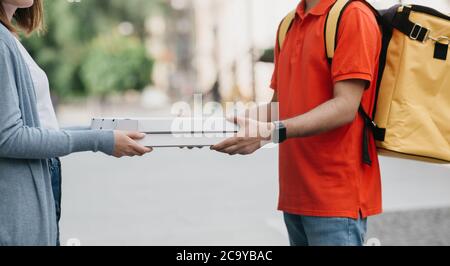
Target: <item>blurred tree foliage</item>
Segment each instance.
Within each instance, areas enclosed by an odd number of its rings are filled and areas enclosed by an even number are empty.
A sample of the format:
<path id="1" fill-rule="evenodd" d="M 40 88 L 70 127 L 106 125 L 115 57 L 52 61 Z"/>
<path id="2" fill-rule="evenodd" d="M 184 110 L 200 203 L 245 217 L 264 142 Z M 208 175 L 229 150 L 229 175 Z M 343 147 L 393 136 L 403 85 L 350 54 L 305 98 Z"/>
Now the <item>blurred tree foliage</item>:
<path id="1" fill-rule="evenodd" d="M 258 61 L 266 63 L 274 63 L 274 54 L 275 56 L 274 48 L 271 48 L 264 50 Z"/>
<path id="2" fill-rule="evenodd" d="M 150 82 L 151 61 L 146 55 L 144 46 L 145 28 L 145 20 L 154 13 L 164 11 L 164 0 L 134 0 L 130 1 L 118 0 L 91 0 L 71 1 L 49 0 L 45 1 L 46 18 L 46 32 L 39 34 L 35 34 L 27 38 L 23 38 L 23 42 L 35 59 L 44 69 L 49 77 L 53 93 L 61 97 L 76 95 L 85 95 L 91 92 L 103 94 L 110 90 L 140 89 Z M 134 30 L 133 36 L 119 36 L 117 32 L 118 25 L 123 22 L 129 22 L 133 24 Z M 102 81 L 99 80 L 108 73 L 108 80 Z M 109 47 L 105 47 L 107 42 L 111 42 Z M 130 72 L 126 67 L 134 67 Z M 125 76 L 132 74 L 132 78 Z M 139 63 L 143 66 L 138 69 Z M 123 67 L 117 67 L 119 63 Z M 109 66 L 109 72 L 105 71 Z M 118 78 L 126 78 L 123 81 Z M 115 75 L 117 78 L 110 78 Z M 117 50 L 118 54 L 114 55 Z"/>
<path id="3" fill-rule="evenodd" d="M 130 89 L 141 89 L 150 83 L 150 74 L 152 67 L 152 62 L 146 58 L 146 52 L 145 48 L 137 38 L 124 38 L 116 34 L 110 36 L 108 35 L 99 37 L 93 42 L 85 60 L 81 67 L 81 78 L 87 89 L 90 94 L 96 95 L 104 97 L 113 90 L 118 92 Z"/>

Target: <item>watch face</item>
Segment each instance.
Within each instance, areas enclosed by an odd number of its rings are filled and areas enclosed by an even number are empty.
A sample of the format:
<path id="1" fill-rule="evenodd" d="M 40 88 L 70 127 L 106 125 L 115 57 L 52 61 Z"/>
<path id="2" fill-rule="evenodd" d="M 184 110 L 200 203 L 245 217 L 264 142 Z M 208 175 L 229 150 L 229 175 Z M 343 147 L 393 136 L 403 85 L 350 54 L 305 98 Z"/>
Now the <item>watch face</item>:
<path id="1" fill-rule="evenodd" d="M 287 131 L 285 125 L 280 122 L 275 122 L 275 129 L 273 134 L 272 139 L 274 143 L 279 144 L 283 142 L 287 139 Z"/>
<path id="2" fill-rule="evenodd" d="M 280 122 L 279 125 L 279 131 L 278 129 L 279 135 L 279 143 L 283 143 L 287 138 L 287 130 L 284 124 Z"/>

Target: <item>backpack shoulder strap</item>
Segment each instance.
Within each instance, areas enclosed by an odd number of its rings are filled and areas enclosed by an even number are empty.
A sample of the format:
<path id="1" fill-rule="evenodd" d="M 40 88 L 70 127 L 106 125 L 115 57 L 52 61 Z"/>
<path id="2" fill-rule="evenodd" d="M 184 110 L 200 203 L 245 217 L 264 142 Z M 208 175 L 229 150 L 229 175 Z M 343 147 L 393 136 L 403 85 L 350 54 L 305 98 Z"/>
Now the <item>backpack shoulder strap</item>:
<path id="1" fill-rule="evenodd" d="M 347 6 L 353 1 L 349 0 L 337 0 L 329 12 L 326 19 L 325 28 L 325 39 L 326 55 L 330 62 L 334 57 L 335 52 L 337 45 L 337 39 L 339 24 L 342 16 Z"/>
<path id="2" fill-rule="evenodd" d="M 326 19 L 324 37 L 325 35 L 325 40 L 326 54 L 329 61 L 331 62 L 334 57 L 335 51 L 337 47 L 337 38 L 341 19 L 344 13 L 347 8 L 352 2 L 357 1 L 364 3 L 368 7 L 370 8 L 376 17 L 378 24 L 382 25 L 381 24 L 381 18 L 377 10 L 373 8 L 373 6 L 368 3 L 364 0 L 337 0 L 329 12 Z"/>
<path id="3" fill-rule="evenodd" d="M 327 16 L 325 27 L 325 44 L 327 56 L 330 60 L 334 57 L 334 53 L 337 45 L 336 42 L 338 30 L 340 19 L 346 8 L 350 4 L 351 0 L 337 0 L 329 12 Z M 283 46 L 284 42 L 292 24 L 296 14 L 296 10 L 292 10 L 282 21 L 279 27 L 278 34 L 278 41 L 279 49 L 281 50 Z"/>
<path id="4" fill-rule="evenodd" d="M 278 41 L 279 49 L 281 50 L 283 46 L 287 34 L 292 24 L 296 14 L 296 10 L 293 10 L 283 19 L 280 25 L 278 32 Z"/>
<path id="5" fill-rule="evenodd" d="M 334 57 L 337 46 L 338 32 L 341 19 L 347 7 L 354 1 L 360 1 L 366 4 L 377 16 L 377 20 L 380 25 L 380 17 L 375 9 L 371 5 L 366 2 L 362 0 L 337 0 L 329 12 L 326 19 L 325 27 L 324 40 L 325 38 L 326 55 L 331 66 L 332 61 Z M 369 131 L 372 131 L 376 140 L 384 140 L 386 132 L 386 130 L 379 127 L 367 113 L 360 104 L 359 111 L 360 115 L 362 116 L 365 122 L 363 137 L 363 160 L 364 164 L 368 165 L 372 165 L 372 160 L 369 151 Z"/>

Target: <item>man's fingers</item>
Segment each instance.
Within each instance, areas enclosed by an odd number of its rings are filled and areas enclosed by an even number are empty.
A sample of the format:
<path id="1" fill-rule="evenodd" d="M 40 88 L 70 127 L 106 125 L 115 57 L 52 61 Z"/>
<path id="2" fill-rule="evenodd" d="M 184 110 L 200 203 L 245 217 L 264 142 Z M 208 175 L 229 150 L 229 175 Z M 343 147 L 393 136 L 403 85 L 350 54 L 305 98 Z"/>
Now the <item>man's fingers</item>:
<path id="1" fill-rule="evenodd" d="M 248 146 L 248 143 L 241 143 L 227 148 L 222 151 L 225 153 L 231 155 L 235 155 L 240 154 L 243 149 Z"/>
<path id="2" fill-rule="evenodd" d="M 230 147 L 229 147 L 223 150 L 222 153 L 228 154 L 230 155 L 234 155 L 238 154 L 238 152 L 241 147 L 237 145 L 235 145 Z"/>
<path id="3" fill-rule="evenodd" d="M 212 147 L 212 149 L 217 151 L 221 151 L 228 147 L 236 145 L 238 143 L 238 139 L 237 137 L 233 137 L 233 138 L 228 139 Z"/>
<path id="4" fill-rule="evenodd" d="M 220 150 L 216 150 L 219 151 L 219 152 L 231 155 L 244 154 L 246 150 L 247 150 L 260 145 L 258 140 L 243 140 L 241 141 L 240 141 L 235 144 L 227 146 Z"/>
<path id="5" fill-rule="evenodd" d="M 250 150 L 253 150 L 255 146 L 256 147 L 260 145 L 259 142 L 260 141 L 246 141 L 239 144 L 228 148 L 224 150 L 224 152 L 230 155 L 238 155 L 236 154 L 245 155 L 251 153 Z"/>
<path id="6" fill-rule="evenodd" d="M 260 148 L 261 148 L 261 143 L 257 142 L 251 145 L 247 146 L 239 151 L 238 154 L 243 155 L 248 155 L 253 153 Z"/>

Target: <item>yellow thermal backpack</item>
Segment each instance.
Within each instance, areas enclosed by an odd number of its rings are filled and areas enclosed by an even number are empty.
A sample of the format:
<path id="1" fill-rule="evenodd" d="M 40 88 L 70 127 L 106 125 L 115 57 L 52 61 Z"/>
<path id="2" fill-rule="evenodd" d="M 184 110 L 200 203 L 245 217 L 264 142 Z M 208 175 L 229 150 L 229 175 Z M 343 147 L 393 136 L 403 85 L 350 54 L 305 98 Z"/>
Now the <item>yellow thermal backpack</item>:
<path id="1" fill-rule="evenodd" d="M 368 152 L 368 131 L 372 131 L 377 143 L 379 153 L 421 160 L 428 160 L 444 162 L 450 162 L 450 62 L 449 58 L 450 30 L 450 17 L 431 8 L 417 5 L 402 6 L 398 5 L 386 10 L 378 11 L 364 1 L 360 1 L 365 3 L 374 11 L 383 33 L 383 45 L 380 61 L 380 70 L 377 91 L 377 96 L 373 118 L 368 116 L 361 106 L 359 112 L 366 121 L 363 157 L 364 163 L 371 165 L 371 159 Z M 331 64 L 334 54 L 340 18 L 344 13 L 351 0 L 337 0 L 329 12 L 327 18 L 325 33 L 326 53 Z M 280 25 L 278 39 L 280 49 L 282 49 L 284 41 L 296 14 L 295 9 L 285 17 Z"/>

